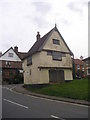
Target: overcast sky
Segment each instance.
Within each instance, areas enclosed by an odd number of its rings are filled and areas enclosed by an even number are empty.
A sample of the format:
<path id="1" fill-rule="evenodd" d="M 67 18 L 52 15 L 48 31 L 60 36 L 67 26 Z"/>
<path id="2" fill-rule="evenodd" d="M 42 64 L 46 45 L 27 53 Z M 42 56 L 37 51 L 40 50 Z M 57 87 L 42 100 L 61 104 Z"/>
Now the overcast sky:
<path id="1" fill-rule="evenodd" d="M 82 55 L 85 59 L 88 55 L 88 1 L 90 0 L 0 0 L 0 51 L 4 52 L 9 48 L 12 46 L 13 47 L 17 45 L 19 47 L 19 51 L 27 52 L 29 50 L 36 40 L 36 35 L 38 30 L 39 31 L 41 35 L 41 37 L 49 31 L 55 26 L 55 22 L 57 24 L 57 28 L 58 28 L 61 34 L 69 47 L 74 54 L 75 56 L 75 58 L 79 58 Z"/>

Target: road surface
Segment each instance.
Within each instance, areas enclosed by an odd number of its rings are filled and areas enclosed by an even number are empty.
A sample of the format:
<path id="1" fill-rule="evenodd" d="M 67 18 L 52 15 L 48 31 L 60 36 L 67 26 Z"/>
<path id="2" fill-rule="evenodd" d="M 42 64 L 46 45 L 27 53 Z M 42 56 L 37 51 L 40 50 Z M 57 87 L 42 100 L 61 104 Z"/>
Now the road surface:
<path id="1" fill-rule="evenodd" d="M 17 93 L 12 91 L 12 88 L 15 86 L 10 86 L 6 85 L 8 86 L 3 86 L 2 91 L 2 118 L 54 118 L 58 119 L 65 120 L 68 118 L 88 118 L 88 106 L 84 105 L 80 105 L 66 102 L 51 100 L 43 98 L 33 96 L 22 94 Z"/>

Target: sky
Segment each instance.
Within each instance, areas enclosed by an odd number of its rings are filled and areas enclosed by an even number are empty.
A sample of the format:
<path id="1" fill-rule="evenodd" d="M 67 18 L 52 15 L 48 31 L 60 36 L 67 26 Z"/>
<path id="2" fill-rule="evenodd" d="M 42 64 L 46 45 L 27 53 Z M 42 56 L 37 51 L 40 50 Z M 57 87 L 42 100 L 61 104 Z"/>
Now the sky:
<path id="1" fill-rule="evenodd" d="M 72 52 L 74 53 L 75 58 L 80 58 L 80 56 L 83 56 L 84 58 L 88 57 L 88 11 L 88 0 L 0 0 L 0 50 L 3 53 L 12 46 L 12 47 L 17 46 L 18 46 L 19 51 L 24 52 L 28 52 L 29 50 L 35 42 L 36 40 L 36 35 L 39 30 L 41 37 L 51 30 L 55 25 L 56 22 L 57 26 L 57 27 L 62 36 Z"/>

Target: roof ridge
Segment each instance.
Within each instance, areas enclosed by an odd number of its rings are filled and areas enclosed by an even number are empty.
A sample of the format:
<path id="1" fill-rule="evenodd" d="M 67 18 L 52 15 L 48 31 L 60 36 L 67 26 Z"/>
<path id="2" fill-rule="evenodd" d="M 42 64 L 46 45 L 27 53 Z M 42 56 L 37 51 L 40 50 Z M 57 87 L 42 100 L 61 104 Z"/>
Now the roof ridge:
<path id="1" fill-rule="evenodd" d="M 57 31 L 61 38 L 65 44 L 67 48 L 70 52 L 71 55 L 73 55 L 72 51 L 70 50 L 68 46 L 64 40 L 57 27 L 56 25 L 54 28 L 53 28 L 48 32 L 41 38 L 35 42 L 31 48 L 29 50 L 27 54 L 23 59 L 24 59 L 33 54 L 42 50 L 45 43 L 48 39 L 50 36 L 52 32 L 53 31 Z"/>

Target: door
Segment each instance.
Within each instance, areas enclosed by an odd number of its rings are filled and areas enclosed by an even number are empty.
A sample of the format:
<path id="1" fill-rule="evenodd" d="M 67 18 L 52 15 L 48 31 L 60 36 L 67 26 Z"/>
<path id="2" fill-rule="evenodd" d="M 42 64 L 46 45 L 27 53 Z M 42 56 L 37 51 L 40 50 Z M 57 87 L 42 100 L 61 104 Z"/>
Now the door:
<path id="1" fill-rule="evenodd" d="M 59 82 L 65 81 L 64 80 L 64 71 L 62 70 L 49 70 L 49 81 L 54 83 Z"/>

